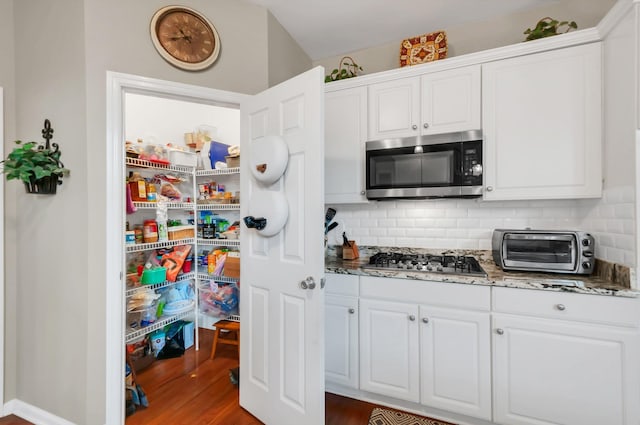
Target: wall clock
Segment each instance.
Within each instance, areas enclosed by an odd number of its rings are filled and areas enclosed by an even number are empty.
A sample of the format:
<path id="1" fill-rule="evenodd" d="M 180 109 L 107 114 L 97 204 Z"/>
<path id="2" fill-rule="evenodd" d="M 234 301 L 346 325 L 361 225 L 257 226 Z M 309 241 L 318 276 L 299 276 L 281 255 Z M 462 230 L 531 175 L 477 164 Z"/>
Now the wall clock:
<path id="1" fill-rule="evenodd" d="M 220 40 L 216 29 L 208 19 L 200 13 L 190 8 L 183 6 L 168 6 L 158 10 L 153 16 L 150 25 L 150 33 L 153 44 L 162 57 L 173 65 L 182 69 L 193 71 L 205 69 L 214 63 L 219 55 L 220 47 Z"/>

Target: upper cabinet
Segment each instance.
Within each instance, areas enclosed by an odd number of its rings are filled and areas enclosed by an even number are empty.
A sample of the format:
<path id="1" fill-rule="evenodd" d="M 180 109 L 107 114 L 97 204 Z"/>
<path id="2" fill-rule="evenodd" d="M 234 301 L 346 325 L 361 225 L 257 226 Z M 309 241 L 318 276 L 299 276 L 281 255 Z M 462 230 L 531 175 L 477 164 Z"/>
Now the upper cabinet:
<path id="1" fill-rule="evenodd" d="M 369 115 L 368 136 L 369 140 L 444 133 L 479 129 L 481 124 L 481 103 L 480 64 L 455 69 L 373 84 L 369 86 Z"/>
<path id="2" fill-rule="evenodd" d="M 352 203 L 367 202 L 365 195 L 365 149 L 364 144 L 367 137 L 367 87 L 356 87 L 338 91 L 327 92 L 325 98 L 325 203 Z"/>
<path id="3" fill-rule="evenodd" d="M 493 200 L 585 198 L 601 196 L 602 186 L 601 144 L 602 140 L 601 46 L 599 42 L 492 62 L 482 65 L 482 97 L 484 148 L 484 199 Z"/>

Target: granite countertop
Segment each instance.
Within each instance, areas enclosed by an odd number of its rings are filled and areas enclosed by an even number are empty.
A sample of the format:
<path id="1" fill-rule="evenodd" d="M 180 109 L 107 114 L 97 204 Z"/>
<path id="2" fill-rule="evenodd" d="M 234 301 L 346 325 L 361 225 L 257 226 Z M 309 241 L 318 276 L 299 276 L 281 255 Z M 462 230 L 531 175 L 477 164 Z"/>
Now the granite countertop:
<path id="1" fill-rule="evenodd" d="M 332 246 L 327 249 L 325 260 L 325 271 L 329 273 L 399 278 L 407 279 L 468 284 L 543 290 L 586 294 L 628 297 L 640 297 L 640 291 L 631 289 L 609 279 L 594 275 L 590 276 L 564 274 L 525 272 L 504 272 L 493 260 L 491 251 L 475 250 L 440 250 L 413 248 L 359 247 L 360 257 L 355 260 L 344 260 L 337 255 L 336 248 Z M 364 269 L 360 266 L 368 263 L 370 256 L 380 251 L 413 254 L 425 254 L 470 255 L 477 258 L 488 277 L 421 272 L 412 272 L 404 270 Z M 561 282 L 569 283 L 575 286 L 560 285 Z"/>

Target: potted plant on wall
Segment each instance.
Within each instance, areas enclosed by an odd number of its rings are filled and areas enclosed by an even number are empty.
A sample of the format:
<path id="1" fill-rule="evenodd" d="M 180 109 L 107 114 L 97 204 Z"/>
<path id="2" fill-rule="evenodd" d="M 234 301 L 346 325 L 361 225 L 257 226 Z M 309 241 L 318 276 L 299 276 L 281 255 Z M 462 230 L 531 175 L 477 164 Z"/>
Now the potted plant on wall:
<path id="1" fill-rule="evenodd" d="M 20 140 L 15 141 L 16 146 L 0 164 L 2 164 L 1 172 L 5 174 L 7 180 L 19 179 L 25 184 L 25 188 L 28 193 L 47 194 L 55 194 L 57 185 L 62 184 L 62 178 L 69 175 L 69 170 L 65 168 L 60 159 L 61 153 L 57 144 L 53 143 L 51 148 L 49 142 L 53 131 L 48 120 L 45 120 L 45 128 L 42 135 L 46 140 L 45 146 L 30 142 L 24 143 Z"/>

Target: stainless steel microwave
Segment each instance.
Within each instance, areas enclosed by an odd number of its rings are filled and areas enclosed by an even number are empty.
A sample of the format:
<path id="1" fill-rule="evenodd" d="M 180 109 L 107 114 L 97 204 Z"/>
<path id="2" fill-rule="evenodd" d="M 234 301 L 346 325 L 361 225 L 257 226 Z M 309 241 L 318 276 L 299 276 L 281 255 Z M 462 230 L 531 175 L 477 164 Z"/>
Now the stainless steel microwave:
<path id="1" fill-rule="evenodd" d="M 383 140 L 366 142 L 366 195 L 368 199 L 378 200 L 392 198 L 476 197 L 482 195 L 482 131 L 468 131 L 447 134 Z"/>
<path id="2" fill-rule="evenodd" d="M 494 262 L 504 270 L 516 270 L 579 274 L 591 274 L 594 269 L 594 239 L 589 233 L 578 231 L 535 230 L 517 230 L 497 229 L 493 231 L 492 242 L 492 250 Z"/>

